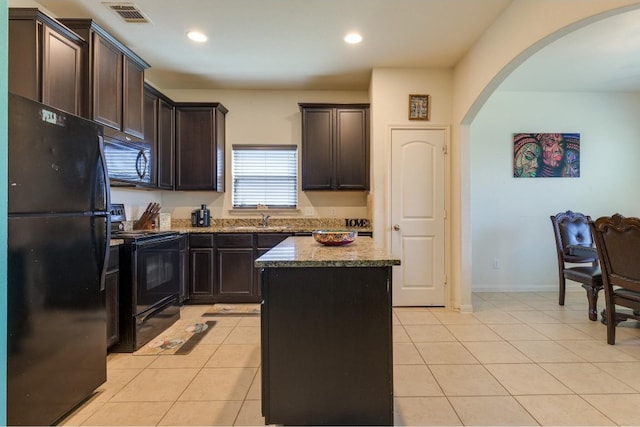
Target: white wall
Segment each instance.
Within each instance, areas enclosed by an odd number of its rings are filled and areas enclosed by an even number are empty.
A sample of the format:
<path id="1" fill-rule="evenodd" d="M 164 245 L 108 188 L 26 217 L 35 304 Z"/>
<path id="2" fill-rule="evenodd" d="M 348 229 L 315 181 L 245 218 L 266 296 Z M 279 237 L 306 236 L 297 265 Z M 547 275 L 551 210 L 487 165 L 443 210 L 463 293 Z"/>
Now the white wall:
<path id="1" fill-rule="evenodd" d="M 557 290 L 557 265 L 554 240 L 549 216 L 561 211 L 572 210 L 582 212 L 595 218 L 617 212 L 627 216 L 640 216 L 640 189 L 635 179 L 640 153 L 640 94 L 564 93 L 530 93 L 496 92 L 490 98 L 476 117 L 471 127 L 471 167 L 472 291 L 541 290 Z M 577 132 L 581 135 L 580 156 L 581 176 L 577 178 L 513 178 L 513 149 L 512 134 L 521 132 Z M 498 259 L 499 269 L 494 268 L 494 259 Z"/>
<path id="2" fill-rule="evenodd" d="M 389 193 L 390 167 L 390 128 L 396 126 L 435 127 L 450 127 L 452 119 L 453 73 L 451 69 L 395 69 L 379 68 L 373 70 L 370 87 L 372 127 L 371 132 L 372 172 L 372 194 L 371 199 L 374 237 L 383 244 L 390 245 Z M 408 116 L 408 104 L 409 94 L 428 94 L 431 98 L 431 113 L 429 121 L 409 121 Z"/>
<path id="3" fill-rule="evenodd" d="M 155 201 L 161 204 L 163 212 L 171 213 L 174 218 L 190 219 L 190 212 L 202 204 L 207 204 L 214 218 L 230 217 L 231 201 L 231 145 L 236 144 L 293 144 L 301 146 L 301 115 L 298 104 L 302 102 L 351 103 L 369 103 L 369 97 L 367 91 L 287 91 L 217 90 L 165 90 L 159 88 L 163 93 L 176 102 L 221 102 L 229 111 L 226 118 L 226 193 L 199 192 L 146 191 L 113 189 L 111 201 L 125 203 L 133 215 L 127 218 L 136 219 L 149 201 Z M 280 216 L 305 216 L 305 207 L 311 207 L 313 213 L 309 217 L 369 218 L 368 199 L 368 192 L 305 192 L 299 191 L 299 202 L 300 212 Z"/>
<path id="4" fill-rule="evenodd" d="M 481 37 L 454 69 L 454 79 L 452 143 L 450 152 L 451 160 L 451 208 L 449 217 L 451 224 L 451 273 L 448 279 L 451 287 L 453 306 L 465 311 L 472 310 L 471 298 L 472 286 L 472 243 L 471 222 L 473 207 L 471 199 L 470 150 L 472 140 L 470 126 L 479 110 L 508 74 L 535 52 L 573 30 L 607 16 L 640 7 L 639 0 L 535 0 L 515 0 Z M 523 32 L 523 23 L 536 23 L 527 27 Z"/>

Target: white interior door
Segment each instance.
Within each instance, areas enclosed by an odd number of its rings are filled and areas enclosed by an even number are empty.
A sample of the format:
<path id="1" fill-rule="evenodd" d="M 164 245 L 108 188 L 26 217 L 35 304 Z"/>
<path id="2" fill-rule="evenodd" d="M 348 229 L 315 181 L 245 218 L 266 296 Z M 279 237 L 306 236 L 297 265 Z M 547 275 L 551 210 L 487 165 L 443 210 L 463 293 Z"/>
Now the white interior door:
<path id="1" fill-rule="evenodd" d="M 391 138 L 392 151 L 391 156 L 392 167 L 391 200 L 392 252 L 401 259 L 401 265 L 393 268 L 393 306 L 445 306 L 445 300 L 445 147 L 446 132 L 442 129 L 392 129 Z"/>

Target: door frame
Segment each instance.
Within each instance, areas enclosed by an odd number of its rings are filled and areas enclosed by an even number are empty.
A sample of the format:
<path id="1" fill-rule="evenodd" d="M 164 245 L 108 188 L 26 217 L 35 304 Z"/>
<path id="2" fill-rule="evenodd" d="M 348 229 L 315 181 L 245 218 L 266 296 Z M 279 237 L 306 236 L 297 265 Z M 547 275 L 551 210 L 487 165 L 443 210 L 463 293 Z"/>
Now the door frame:
<path id="1" fill-rule="evenodd" d="M 444 285 L 445 305 L 445 309 L 453 308 L 453 303 L 452 299 L 453 295 L 452 290 L 451 254 L 449 253 L 451 249 L 451 208 L 450 201 L 451 197 L 450 192 L 451 169 L 450 167 L 452 154 L 450 126 L 437 124 L 429 125 L 408 125 L 389 125 L 387 129 L 387 141 L 385 154 L 387 161 L 386 185 L 387 189 L 386 194 L 386 210 L 385 237 L 389 251 L 392 249 L 392 208 L 391 204 L 393 187 L 391 168 L 392 142 L 392 131 L 397 130 L 444 130 L 445 146 L 447 151 L 444 157 L 444 174 L 445 178 L 444 187 L 444 205 L 445 209 L 444 222 L 444 261 L 445 281 Z"/>

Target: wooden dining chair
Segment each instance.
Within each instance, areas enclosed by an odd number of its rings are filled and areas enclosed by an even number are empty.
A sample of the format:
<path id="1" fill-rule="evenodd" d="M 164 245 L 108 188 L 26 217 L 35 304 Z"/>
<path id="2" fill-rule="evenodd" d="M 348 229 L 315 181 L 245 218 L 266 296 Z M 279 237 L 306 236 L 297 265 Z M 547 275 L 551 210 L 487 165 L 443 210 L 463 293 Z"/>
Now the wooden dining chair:
<path id="1" fill-rule="evenodd" d="M 604 287 L 606 308 L 603 314 L 603 320 L 607 326 L 607 344 L 615 345 L 616 326 L 621 322 L 630 319 L 640 320 L 640 263 L 638 259 L 640 252 L 640 218 L 631 217 L 626 218 L 618 213 L 612 216 L 598 218 L 591 226 L 601 264 Z M 630 312 L 621 312 L 617 306 L 625 307 L 631 310 Z"/>
<path id="2" fill-rule="evenodd" d="M 597 321 L 597 303 L 599 291 L 603 289 L 602 277 L 599 265 L 598 258 L 587 258 L 571 254 L 568 247 L 572 245 L 593 246 L 594 242 L 589 225 L 591 218 L 583 213 L 568 211 L 559 213 L 550 217 L 553 226 L 556 245 L 559 276 L 559 305 L 565 305 L 566 280 L 572 280 L 580 283 L 587 293 L 588 305 L 588 313 L 590 320 Z"/>

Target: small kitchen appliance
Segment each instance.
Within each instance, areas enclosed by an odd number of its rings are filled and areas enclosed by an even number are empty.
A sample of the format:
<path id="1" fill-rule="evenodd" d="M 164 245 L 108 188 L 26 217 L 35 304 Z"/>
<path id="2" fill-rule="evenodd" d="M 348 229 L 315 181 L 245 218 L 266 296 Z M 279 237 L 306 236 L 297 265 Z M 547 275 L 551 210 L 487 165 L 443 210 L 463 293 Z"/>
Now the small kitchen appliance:
<path id="1" fill-rule="evenodd" d="M 210 210 L 206 208 L 206 204 L 202 204 L 200 208 L 193 211 L 191 215 L 192 223 L 192 227 L 209 227 L 210 223 Z"/>

